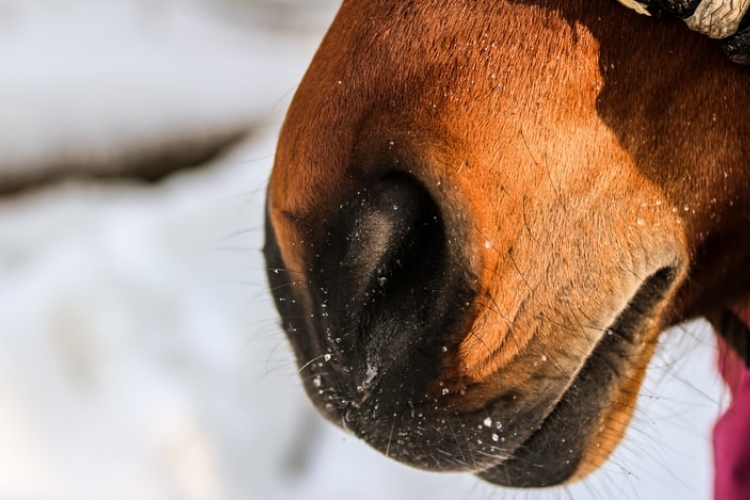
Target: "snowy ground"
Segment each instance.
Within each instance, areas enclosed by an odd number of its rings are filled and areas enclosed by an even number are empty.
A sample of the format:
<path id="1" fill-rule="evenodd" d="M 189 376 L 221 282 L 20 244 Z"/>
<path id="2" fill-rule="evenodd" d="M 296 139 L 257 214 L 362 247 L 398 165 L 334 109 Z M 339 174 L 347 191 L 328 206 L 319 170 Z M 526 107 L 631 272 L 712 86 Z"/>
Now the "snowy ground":
<path id="1" fill-rule="evenodd" d="M 72 182 L 0 200 L 0 499 L 138 499 L 367 500 L 557 498 L 707 499 L 710 491 L 709 426 L 718 413 L 722 393 L 712 369 L 713 344 L 705 324 L 670 333 L 653 367 L 628 438 L 604 468 L 583 484 L 539 493 L 507 492 L 463 475 L 438 475 L 412 470 L 385 458 L 315 416 L 300 389 L 292 359 L 276 320 L 263 275 L 261 209 L 278 126 L 285 106 L 335 6 L 298 3 L 304 14 L 289 18 L 293 5 L 268 2 L 249 7 L 227 0 L 121 0 L 104 3 L 82 0 L 6 0 L 0 3 L 0 163 L 43 169 L 46 159 L 61 154 L 74 158 L 131 148 L 141 142 L 205 133 L 228 124 L 249 123 L 254 131 L 246 143 L 204 169 L 183 173 L 157 185 Z"/>

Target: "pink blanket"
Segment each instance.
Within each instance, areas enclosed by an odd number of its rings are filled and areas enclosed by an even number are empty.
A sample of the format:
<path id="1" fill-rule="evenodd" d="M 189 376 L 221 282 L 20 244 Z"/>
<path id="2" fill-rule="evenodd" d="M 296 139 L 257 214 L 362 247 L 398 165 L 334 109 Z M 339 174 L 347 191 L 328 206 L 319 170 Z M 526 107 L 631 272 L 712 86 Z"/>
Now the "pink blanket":
<path id="1" fill-rule="evenodd" d="M 727 410 L 716 423 L 713 433 L 715 480 L 714 485 L 714 500 L 750 500 L 750 370 L 745 365 L 744 360 L 728 347 L 723 341 L 719 340 L 719 370 L 731 392 L 732 402 Z M 743 307 L 734 309 L 735 314 L 750 328 L 750 302 Z"/>

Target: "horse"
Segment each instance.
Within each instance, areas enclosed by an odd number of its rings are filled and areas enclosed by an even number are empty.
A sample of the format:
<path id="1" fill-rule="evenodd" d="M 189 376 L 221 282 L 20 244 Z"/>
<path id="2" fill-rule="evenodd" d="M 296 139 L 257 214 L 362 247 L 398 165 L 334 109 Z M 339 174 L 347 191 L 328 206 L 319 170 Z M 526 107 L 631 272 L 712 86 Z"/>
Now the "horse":
<path id="1" fill-rule="evenodd" d="M 470 472 L 494 484 L 513 487 L 545 487 L 579 480 L 598 468 L 619 443 L 629 423 L 644 374 L 662 330 L 696 317 L 707 317 L 732 349 L 744 356 L 747 322 L 740 319 L 750 297 L 750 83 L 747 68 L 728 61 L 719 44 L 667 16 L 642 16 L 611 0 L 345 0 L 296 92 L 282 128 L 267 193 L 265 254 L 269 282 L 307 394 L 322 415 L 394 460 L 425 470 Z"/>

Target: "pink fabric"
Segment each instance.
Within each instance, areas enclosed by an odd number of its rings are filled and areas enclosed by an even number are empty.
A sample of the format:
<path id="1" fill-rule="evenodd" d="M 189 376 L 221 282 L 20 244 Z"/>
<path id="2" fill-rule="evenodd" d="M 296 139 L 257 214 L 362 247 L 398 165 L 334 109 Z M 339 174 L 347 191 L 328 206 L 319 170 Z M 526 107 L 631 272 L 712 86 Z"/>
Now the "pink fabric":
<path id="1" fill-rule="evenodd" d="M 713 435 L 715 480 L 714 485 L 714 500 L 750 500 L 750 373 L 743 360 L 719 338 L 719 351 L 718 368 L 731 393 L 732 401 L 728 409 L 715 424 Z M 750 327 L 750 302 L 742 307 L 734 308 L 734 312 Z"/>

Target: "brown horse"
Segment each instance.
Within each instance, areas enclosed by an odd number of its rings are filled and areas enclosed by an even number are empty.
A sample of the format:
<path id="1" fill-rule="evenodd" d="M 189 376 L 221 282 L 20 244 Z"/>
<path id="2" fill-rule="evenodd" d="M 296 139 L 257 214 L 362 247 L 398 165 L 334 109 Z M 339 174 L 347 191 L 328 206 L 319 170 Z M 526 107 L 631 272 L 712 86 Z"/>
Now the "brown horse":
<path id="1" fill-rule="evenodd" d="M 667 326 L 704 315 L 729 334 L 738 323 L 728 310 L 750 298 L 750 78 L 747 68 L 731 64 L 714 41 L 686 29 L 679 20 L 640 16 L 611 0 L 345 0 L 297 93 L 284 124 L 268 192 L 266 255 L 275 298 L 310 398 L 323 415 L 396 460 L 428 470 L 472 472 L 493 483 L 521 487 L 553 485 L 585 476 L 605 461 L 623 435 L 659 333 Z"/>

